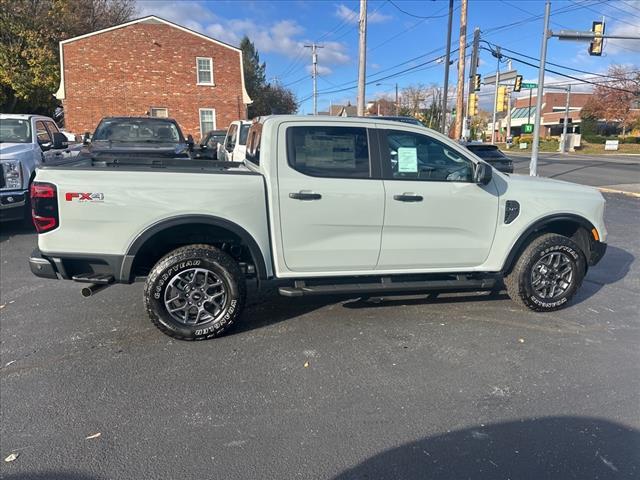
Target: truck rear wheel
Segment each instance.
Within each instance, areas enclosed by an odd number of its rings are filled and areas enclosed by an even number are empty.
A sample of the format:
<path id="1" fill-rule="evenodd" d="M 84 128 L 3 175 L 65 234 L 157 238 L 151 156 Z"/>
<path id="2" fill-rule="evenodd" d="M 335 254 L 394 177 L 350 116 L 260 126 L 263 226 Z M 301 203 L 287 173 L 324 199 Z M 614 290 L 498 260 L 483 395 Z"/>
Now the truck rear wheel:
<path id="1" fill-rule="evenodd" d="M 239 316 L 244 306 L 246 291 L 245 279 L 237 263 L 226 253 L 212 246 L 204 244 L 195 244 L 176 249 L 159 260 L 150 273 L 145 284 L 144 295 L 145 308 L 153 323 L 163 332 L 173 337 L 186 340 L 202 340 L 219 336 L 230 327 Z"/>
<path id="2" fill-rule="evenodd" d="M 532 241 L 521 254 L 510 274 L 505 277 L 505 285 L 510 298 L 514 301 L 534 311 L 551 311 L 563 308 L 574 295 L 581 284 L 586 271 L 586 263 L 584 255 L 579 246 L 569 238 L 555 234 L 543 234 Z"/>

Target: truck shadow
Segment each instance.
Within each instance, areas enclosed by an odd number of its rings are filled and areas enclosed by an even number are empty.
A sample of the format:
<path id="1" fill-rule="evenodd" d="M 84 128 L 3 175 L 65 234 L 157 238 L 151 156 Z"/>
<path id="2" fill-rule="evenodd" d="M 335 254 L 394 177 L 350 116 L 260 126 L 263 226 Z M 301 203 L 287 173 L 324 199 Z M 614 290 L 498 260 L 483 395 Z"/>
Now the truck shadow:
<path id="1" fill-rule="evenodd" d="M 280 296 L 275 288 L 259 293 L 250 288 L 245 316 L 246 321 L 238 322 L 228 333 L 235 334 L 287 321 L 333 304 L 341 303 L 343 308 L 352 309 L 371 309 L 410 306 L 447 304 L 452 305 L 473 302 L 492 302 L 510 299 L 504 290 L 493 292 L 470 292 L 439 295 L 427 292 L 417 295 L 383 296 L 380 302 L 374 294 L 370 298 L 364 297 L 332 295 L 328 296 L 289 298 Z M 597 266 L 590 269 L 582 286 L 569 305 L 575 305 L 586 301 L 595 295 L 606 286 L 623 280 L 629 273 L 635 257 L 626 250 L 609 245 L 607 253 Z"/>
<path id="2" fill-rule="evenodd" d="M 640 432 L 632 428 L 598 418 L 564 416 L 523 420 L 479 426 L 428 437 L 384 451 L 337 475 L 334 480 L 368 479 L 387 480 L 395 479 L 412 480 L 422 479 L 437 480 L 457 480 L 471 477 L 475 480 L 493 480 L 499 478 L 561 480 L 572 478 L 605 480 L 638 478 L 640 471 Z"/>

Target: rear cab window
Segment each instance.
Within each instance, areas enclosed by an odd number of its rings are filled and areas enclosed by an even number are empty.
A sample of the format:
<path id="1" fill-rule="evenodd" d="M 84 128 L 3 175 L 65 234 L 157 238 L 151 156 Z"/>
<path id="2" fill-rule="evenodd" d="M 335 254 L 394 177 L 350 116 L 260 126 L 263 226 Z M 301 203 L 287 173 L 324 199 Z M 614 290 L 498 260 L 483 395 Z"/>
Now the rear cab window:
<path id="1" fill-rule="evenodd" d="M 260 166 L 260 147 L 263 124 L 259 122 L 257 122 L 250 126 L 247 135 L 247 141 L 245 159 L 256 166 Z"/>
<path id="2" fill-rule="evenodd" d="M 367 129 L 363 127 L 329 126 L 294 126 L 287 128 L 286 134 L 287 144 L 287 159 L 290 167 L 303 174 L 316 177 L 341 178 L 355 178 L 364 179 L 371 178 L 371 167 Z"/>

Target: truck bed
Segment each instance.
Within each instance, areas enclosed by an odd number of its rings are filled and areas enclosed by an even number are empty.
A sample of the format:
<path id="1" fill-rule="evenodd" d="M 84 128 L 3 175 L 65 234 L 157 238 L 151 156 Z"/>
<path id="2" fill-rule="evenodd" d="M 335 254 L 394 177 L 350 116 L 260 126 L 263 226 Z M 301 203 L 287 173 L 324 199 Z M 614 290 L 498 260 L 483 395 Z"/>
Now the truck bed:
<path id="1" fill-rule="evenodd" d="M 56 188 L 59 213 L 59 227 L 39 236 L 39 249 L 44 253 L 61 257 L 91 255 L 97 252 L 106 257 L 113 256 L 120 259 L 127 255 L 133 243 L 144 233 L 170 224 L 176 227 L 185 222 L 206 224 L 210 220 L 220 219 L 232 223 L 243 229 L 254 238 L 266 259 L 270 254 L 265 184 L 265 179 L 260 173 L 250 170 L 242 164 L 208 160 L 156 159 L 146 158 L 99 160 L 84 158 L 58 166 L 44 167 L 38 170 L 35 181 L 53 184 Z"/>
<path id="2" fill-rule="evenodd" d="M 43 164 L 41 168 L 46 169 L 54 168 L 59 169 L 94 170 L 108 169 L 138 171 L 157 170 L 179 172 L 202 173 L 246 172 L 251 173 L 242 162 L 232 162 L 203 159 L 189 159 L 179 158 L 171 159 L 148 156 L 150 155 L 128 157 L 116 156 L 110 157 L 102 153 L 99 157 L 80 157 L 57 164 Z"/>

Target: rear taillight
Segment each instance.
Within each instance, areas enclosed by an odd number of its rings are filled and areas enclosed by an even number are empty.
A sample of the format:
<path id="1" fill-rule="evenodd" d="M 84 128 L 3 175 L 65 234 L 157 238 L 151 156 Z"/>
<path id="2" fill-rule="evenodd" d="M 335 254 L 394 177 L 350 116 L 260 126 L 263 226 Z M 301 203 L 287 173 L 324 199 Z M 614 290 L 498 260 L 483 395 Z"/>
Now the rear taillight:
<path id="1" fill-rule="evenodd" d="M 44 233 L 55 229 L 59 223 L 57 196 L 57 191 L 56 186 L 50 183 L 40 182 L 33 182 L 30 192 L 32 211 L 32 219 L 38 233 Z"/>

